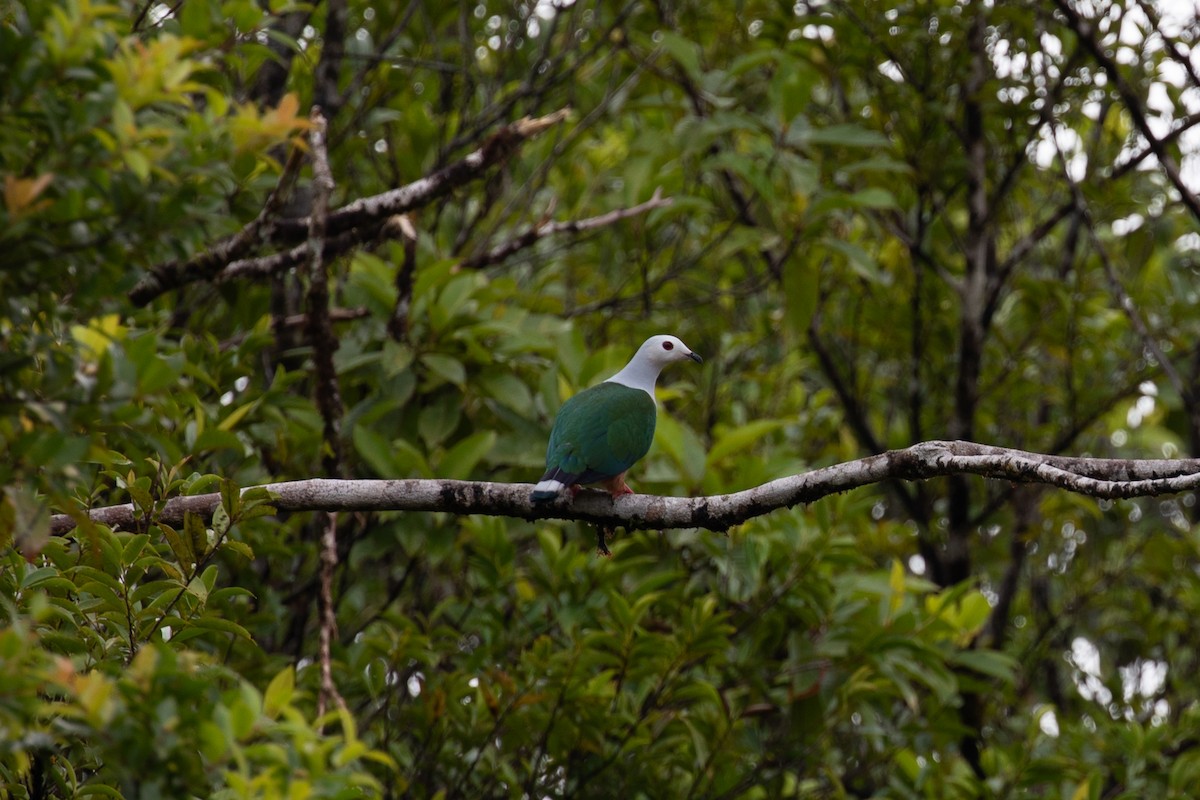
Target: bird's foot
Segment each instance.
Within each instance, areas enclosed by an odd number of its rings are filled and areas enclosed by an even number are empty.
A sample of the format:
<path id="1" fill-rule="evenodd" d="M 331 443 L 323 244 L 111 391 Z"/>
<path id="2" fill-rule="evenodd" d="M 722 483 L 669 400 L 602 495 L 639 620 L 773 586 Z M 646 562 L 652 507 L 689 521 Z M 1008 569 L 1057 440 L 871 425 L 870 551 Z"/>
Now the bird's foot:
<path id="1" fill-rule="evenodd" d="M 605 481 L 601 484 L 610 494 L 611 498 L 614 500 L 618 497 L 627 494 L 634 494 L 634 490 L 629 487 L 626 483 L 624 473 L 623 473 Z"/>
<path id="2" fill-rule="evenodd" d="M 573 484 L 568 487 L 568 492 L 572 501 L 574 500 L 582 488 L 579 484 Z"/>
<path id="3" fill-rule="evenodd" d="M 612 558 L 612 553 L 607 545 L 607 541 L 615 531 L 602 525 L 597 525 L 597 555 Z"/>

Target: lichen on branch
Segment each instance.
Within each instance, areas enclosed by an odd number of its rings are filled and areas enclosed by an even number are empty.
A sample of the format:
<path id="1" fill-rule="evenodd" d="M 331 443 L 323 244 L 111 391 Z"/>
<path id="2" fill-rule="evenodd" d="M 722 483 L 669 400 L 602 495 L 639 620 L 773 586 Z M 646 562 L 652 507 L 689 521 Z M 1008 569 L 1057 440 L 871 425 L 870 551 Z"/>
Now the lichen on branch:
<path id="1" fill-rule="evenodd" d="M 919 480 L 956 475 L 972 475 L 1004 481 L 1042 484 L 1095 498 L 1112 499 L 1171 494 L 1200 489 L 1200 459 L 1131 460 L 1053 456 L 963 441 L 931 441 L 786 477 L 741 491 L 704 497 L 677 497 L 637 494 L 611 499 L 607 493 L 589 490 L 540 505 L 530 502 L 531 485 L 438 479 L 372 480 L 306 479 L 245 488 L 267 490 L 274 499 L 272 504 L 278 511 L 425 511 L 512 517 L 530 520 L 559 519 L 635 529 L 703 528 L 719 532 L 779 509 L 815 501 L 826 496 L 889 480 Z M 178 525 L 187 512 L 209 517 L 221 501 L 218 494 L 172 498 L 155 511 L 155 519 Z M 131 503 L 89 510 L 91 520 L 117 528 L 132 528 L 140 524 Z M 60 513 L 52 518 L 52 532 L 61 535 L 76 527 L 74 516 Z"/>

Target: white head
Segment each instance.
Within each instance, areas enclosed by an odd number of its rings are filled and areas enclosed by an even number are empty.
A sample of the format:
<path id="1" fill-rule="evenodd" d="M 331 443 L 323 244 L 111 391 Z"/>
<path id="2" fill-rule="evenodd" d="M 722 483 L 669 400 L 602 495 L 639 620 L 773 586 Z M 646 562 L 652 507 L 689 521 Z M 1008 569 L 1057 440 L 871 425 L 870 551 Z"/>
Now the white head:
<path id="1" fill-rule="evenodd" d="M 693 360 L 700 364 L 704 360 L 689 348 L 676 336 L 659 334 L 651 337 L 643 343 L 633 358 L 633 361 L 643 361 L 657 365 L 659 369 L 670 363 L 686 360 Z"/>
<path id="2" fill-rule="evenodd" d="M 675 336 L 667 335 L 657 335 L 651 337 L 644 342 L 626 366 L 608 381 L 647 391 L 653 397 L 656 380 L 662 369 L 668 364 L 679 361 L 692 360 L 701 363 L 702 359 Z"/>

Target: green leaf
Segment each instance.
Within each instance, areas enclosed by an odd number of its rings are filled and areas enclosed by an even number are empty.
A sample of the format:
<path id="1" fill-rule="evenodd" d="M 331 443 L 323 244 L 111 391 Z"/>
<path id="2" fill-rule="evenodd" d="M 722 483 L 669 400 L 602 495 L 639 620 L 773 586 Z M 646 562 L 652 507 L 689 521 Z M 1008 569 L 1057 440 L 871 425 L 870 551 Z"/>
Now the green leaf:
<path id="1" fill-rule="evenodd" d="M 223 545 L 223 549 L 227 549 L 240 555 L 248 560 L 253 560 L 255 556 L 252 547 L 248 544 L 244 542 L 231 539 L 226 539 Z"/>
<path id="2" fill-rule="evenodd" d="M 689 427 L 660 411 L 658 417 L 655 434 L 655 440 L 672 458 L 690 485 L 697 485 L 703 476 L 706 464 L 703 444 L 695 433 Z"/>
<path id="3" fill-rule="evenodd" d="M 142 182 L 148 179 L 151 167 L 151 163 L 146 154 L 139 150 L 129 149 L 123 152 L 122 156 L 126 165 Z M 152 381 L 162 377 L 162 373 L 152 377 L 148 372 L 147 377 L 152 379 L 151 386 L 144 391 L 156 391 L 160 386 Z"/>
<path id="4" fill-rule="evenodd" d="M 276 718 L 285 707 L 289 704 L 294 693 L 295 683 L 295 670 L 290 666 L 280 672 L 270 681 L 264 695 L 263 710 L 264 715 L 272 719 Z"/>
<path id="5" fill-rule="evenodd" d="M 806 335 L 812 319 L 815 313 L 819 296 L 819 271 L 817 262 L 811 259 L 792 260 L 783 267 L 783 288 L 788 327 L 796 335 Z"/>
<path id="6" fill-rule="evenodd" d="M 782 420 L 755 420 L 732 429 L 725 433 L 716 440 L 708 453 L 707 462 L 709 467 L 719 464 L 726 459 L 762 442 L 767 435 L 777 430 L 786 423 Z"/>
<path id="7" fill-rule="evenodd" d="M 776 108 L 779 121 L 782 125 L 788 125 L 807 108 L 811 100 L 811 93 L 814 75 L 798 61 L 790 58 L 781 62 L 771 83 L 771 93 L 772 105 Z"/>
<path id="8" fill-rule="evenodd" d="M 677 33 L 667 30 L 659 30 L 661 38 L 658 44 L 693 80 L 701 75 L 700 59 L 700 49 L 697 43 Z"/>
<path id="9" fill-rule="evenodd" d="M 148 477 L 143 476 L 127 484 L 126 488 L 137 510 L 146 511 L 150 511 L 153 506 L 153 499 L 149 491 L 150 481 Z"/>
<path id="10" fill-rule="evenodd" d="M 845 147 L 886 147 L 889 143 L 886 137 L 875 131 L 851 124 L 840 124 L 819 128 L 810 128 L 796 127 L 789 131 L 786 138 L 790 144 L 801 146 L 818 144 L 823 145 L 833 145 Z"/>
<path id="11" fill-rule="evenodd" d="M 728 170 L 748 183 L 754 190 L 757 196 L 769 204 L 775 201 L 776 193 L 774 185 L 764 170 L 761 160 L 744 154 L 727 151 L 723 151 L 708 159 L 706 163 L 707 167 L 712 170 Z M 756 232 L 760 237 L 762 232 Z"/>
<path id="12" fill-rule="evenodd" d="M 191 619 L 189 624 L 200 629 L 233 634 L 242 639 L 252 640 L 250 633 L 242 626 L 232 621 L 217 617 L 205 615 Z"/>
<path id="13" fill-rule="evenodd" d="M 143 533 L 132 535 L 124 546 L 121 559 L 123 564 L 134 564 L 138 559 L 148 543 L 150 538 L 148 534 Z"/>
<path id="14" fill-rule="evenodd" d="M 231 520 L 228 512 L 223 504 L 219 504 L 214 510 L 213 516 L 211 524 L 214 534 L 219 537 L 224 535 L 229 531 L 231 524 Z"/>
<path id="15" fill-rule="evenodd" d="M 856 192 L 851 196 L 852 202 L 861 207 L 875 209 L 893 209 L 897 207 L 895 198 L 890 191 L 879 187 L 870 187 Z"/>
<path id="16" fill-rule="evenodd" d="M 212 26 L 210 10 L 211 6 L 206 3 L 194 3 L 190 4 L 184 3 L 179 12 L 180 29 L 184 35 L 200 39 L 204 38 Z"/>
<path id="17" fill-rule="evenodd" d="M 859 276 L 873 283 L 889 284 L 890 280 L 888 275 L 880 271 L 875 261 L 858 245 L 840 240 L 826 237 L 821 240 L 821 244 L 833 251 L 844 256 L 847 263 Z"/>
<path id="18" fill-rule="evenodd" d="M 466 370 L 462 362 L 457 359 L 447 355 L 435 353 L 421 355 L 420 361 L 431 373 L 460 388 L 465 387 L 466 377 Z"/>
<path id="19" fill-rule="evenodd" d="M 528 385 L 510 371 L 487 373 L 480 377 L 478 383 L 487 394 L 503 405 L 524 416 L 531 416 L 534 406 L 532 393 Z"/>
<path id="20" fill-rule="evenodd" d="M 926 607 L 931 613 L 935 613 L 951 627 L 955 634 L 956 640 L 964 644 L 972 639 L 982 628 L 990 617 L 992 608 L 986 597 L 982 592 L 973 589 L 965 592 L 959 597 L 952 599 L 943 596 L 956 590 L 951 589 L 937 595 L 925 598 Z"/>
<path id="21" fill-rule="evenodd" d="M 0 523 L 5 522 L 7 517 L 16 547 L 30 562 L 45 547 L 50 538 L 50 519 L 48 510 L 30 486 L 5 486 L 3 492 L 3 508 L 0 512 Z"/>
<path id="22" fill-rule="evenodd" d="M 469 301 L 480 277 L 478 273 L 472 272 L 466 272 L 452 278 L 446 285 L 439 294 L 437 304 L 445 314 L 448 321 L 452 321 L 462 311 Z"/>
<path id="23" fill-rule="evenodd" d="M 492 449 L 496 441 L 497 435 L 495 431 L 483 431 L 474 434 L 458 442 L 444 455 L 439 464 L 440 477 L 464 479 L 468 478 L 480 460 L 484 458 Z"/>
<path id="24" fill-rule="evenodd" d="M 21 590 L 31 589 L 58 577 L 59 573 L 58 569 L 54 567 L 42 567 L 37 569 L 31 570 L 25 573 L 21 580 L 20 585 Z"/>
<path id="25" fill-rule="evenodd" d="M 418 417 L 418 431 L 421 437 L 430 449 L 436 447 L 448 438 L 459 425 L 462 407 L 454 398 L 444 396 L 422 409 Z"/>
<path id="26" fill-rule="evenodd" d="M 407 477 L 400 468 L 395 456 L 391 443 L 384 437 L 374 430 L 364 425 L 356 425 L 352 433 L 352 440 L 356 451 L 370 467 L 377 477 L 390 478 Z"/>
<path id="27" fill-rule="evenodd" d="M 215 428 L 208 428 L 198 435 L 191 447 L 193 452 L 199 454 L 224 450 L 228 450 L 237 453 L 242 453 L 245 449 L 244 443 L 232 432 Z"/>
<path id="28" fill-rule="evenodd" d="M 219 422 L 217 428 L 222 431 L 232 431 L 245 416 L 256 409 L 259 404 L 258 400 L 238 407 Z"/>
<path id="29" fill-rule="evenodd" d="M 184 518 L 184 535 L 189 541 L 191 550 L 197 560 L 202 559 L 208 550 L 208 532 L 204 522 L 200 516 L 190 512 L 186 512 Z"/>
<path id="30" fill-rule="evenodd" d="M 1015 677 L 1020 666 L 1019 662 L 1012 656 L 1006 653 L 994 650 L 973 649 L 956 651 L 949 660 L 958 665 L 992 678 L 1011 684 L 1015 681 Z"/>

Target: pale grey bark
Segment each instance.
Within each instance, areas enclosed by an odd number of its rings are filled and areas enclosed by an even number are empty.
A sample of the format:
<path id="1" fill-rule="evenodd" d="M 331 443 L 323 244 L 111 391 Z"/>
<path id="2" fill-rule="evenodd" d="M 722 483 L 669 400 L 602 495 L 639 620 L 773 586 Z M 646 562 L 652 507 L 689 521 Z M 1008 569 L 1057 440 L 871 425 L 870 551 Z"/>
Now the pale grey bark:
<path id="1" fill-rule="evenodd" d="M 1127 460 L 1052 456 L 962 441 L 932 441 L 779 479 L 740 492 L 696 498 L 632 494 L 612 499 L 604 492 L 588 490 L 544 504 L 533 504 L 529 497 L 533 485 L 434 479 L 380 480 L 307 479 L 247 488 L 264 488 L 275 498 L 272 504 L 278 511 L 429 511 L 536 519 L 566 519 L 634 529 L 700 528 L 721 531 L 769 512 L 886 480 L 916 480 L 953 475 L 975 475 L 998 480 L 1044 484 L 1088 496 L 1109 499 L 1164 495 L 1200 489 L 1200 459 Z M 155 510 L 154 518 L 176 527 L 189 511 L 209 519 L 221 500 L 218 493 L 172 498 Z M 129 530 L 139 525 L 131 503 L 94 509 L 87 513 L 93 521 Z M 52 532 L 62 535 L 77 526 L 73 515 L 59 514 L 52 518 Z"/>

